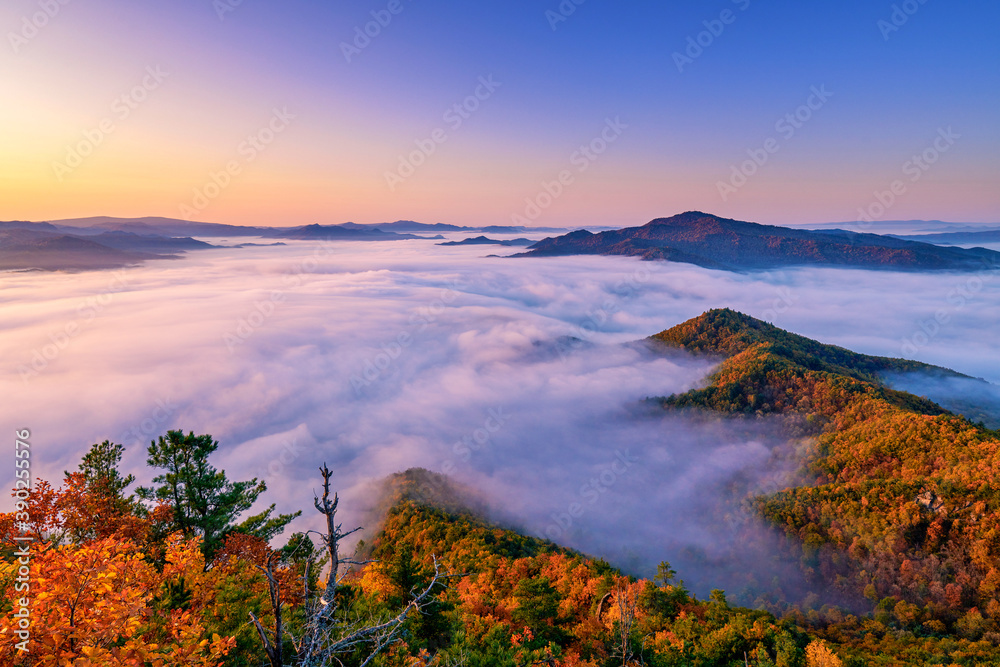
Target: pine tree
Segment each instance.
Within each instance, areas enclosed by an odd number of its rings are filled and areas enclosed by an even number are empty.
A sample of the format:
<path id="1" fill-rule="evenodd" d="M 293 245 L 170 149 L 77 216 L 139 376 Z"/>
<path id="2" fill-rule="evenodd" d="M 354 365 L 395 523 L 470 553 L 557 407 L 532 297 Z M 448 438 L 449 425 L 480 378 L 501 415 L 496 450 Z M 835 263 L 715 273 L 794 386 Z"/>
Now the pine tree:
<path id="1" fill-rule="evenodd" d="M 148 465 L 166 471 L 153 478 L 154 487 L 139 487 L 138 492 L 143 499 L 167 501 L 172 506 L 174 526 L 186 535 L 201 537 L 206 561 L 210 562 L 216 551 L 222 546 L 227 535 L 234 532 L 242 532 L 269 540 L 282 531 L 287 524 L 302 513 L 286 514 L 271 517 L 274 506 L 235 525 L 235 520 L 249 508 L 266 489 L 265 482 L 252 479 L 247 481 L 231 482 L 223 471 L 218 470 L 209 463 L 209 456 L 217 450 L 219 444 L 209 435 L 197 436 L 192 432 L 185 436 L 182 431 L 175 430 L 151 443 L 148 449 Z"/>

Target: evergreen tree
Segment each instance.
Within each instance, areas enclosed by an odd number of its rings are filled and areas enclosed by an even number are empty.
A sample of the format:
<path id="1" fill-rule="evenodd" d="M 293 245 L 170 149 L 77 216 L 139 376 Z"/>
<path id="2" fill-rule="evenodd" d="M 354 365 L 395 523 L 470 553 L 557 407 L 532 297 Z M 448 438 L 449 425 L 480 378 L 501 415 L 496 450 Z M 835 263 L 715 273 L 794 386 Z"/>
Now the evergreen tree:
<path id="1" fill-rule="evenodd" d="M 231 482 L 223 471 L 218 470 L 208 462 L 209 456 L 217 450 L 219 444 L 209 435 L 184 434 L 181 430 L 173 430 L 149 444 L 147 464 L 165 472 L 153 478 L 154 487 L 139 487 L 138 494 L 146 500 L 165 500 L 172 506 L 174 526 L 189 536 L 200 536 L 203 540 L 203 550 L 208 563 L 222 545 L 227 535 L 234 532 L 242 532 L 269 540 L 282 531 L 287 524 L 302 513 L 286 514 L 271 517 L 274 506 L 237 524 L 235 522 L 240 515 L 251 507 L 266 487 L 265 482 L 254 479 L 247 481 Z"/>
<path id="2" fill-rule="evenodd" d="M 82 474 L 88 488 L 92 490 L 97 490 L 123 501 L 130 502 L 132 497 L 125 497 L 125 490 L 135 482 L 135 478 L 132 474 L 122 477 L 118 469 L 124 450 L 122 444 L 115 444 L 106 440 L 99 444 L 94 444 L 84 457 L 77 471 Z"/>

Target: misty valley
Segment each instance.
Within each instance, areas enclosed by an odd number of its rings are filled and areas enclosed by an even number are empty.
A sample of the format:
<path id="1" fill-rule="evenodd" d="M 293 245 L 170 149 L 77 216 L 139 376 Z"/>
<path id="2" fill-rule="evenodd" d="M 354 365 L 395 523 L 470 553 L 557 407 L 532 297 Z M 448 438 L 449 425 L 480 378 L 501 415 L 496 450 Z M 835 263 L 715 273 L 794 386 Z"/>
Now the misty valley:
<path id="1" fill-rule="evenodd" d="M 54 545 L 38 557 L 51 574 L 96 555 L 94 577 L 118 580 L 125 591 L 163 586 L 177 596 L 142 598 L 152 626 L 134 627 L 133 657 L 167 660 L 150 638 L 159 632 L 216 638 L 191 653 L 227 664 L 259 664 L 260 655 L 300 655 L 306 639 L 347 660 L 372 644 L 351 634 L 381 623 L 378 642 L 449 661 L 472 650 L 490 665 L 542 661 L 596 665 L 623 658 L 651 664 L 842 664 L 963 653 L 976 665 L 1000 658 L 997 554 L 1000 354 L 991 332 L 1000 301 L 989 249 L 963 251 L 886 236 L 800 231 L 728 221 L 698 213 L 590 236 L 509 228 L 453 228 L 399 222 L 382 229 L 348 225 L 279 233 L 267 228 L 202 228 L 180 221 L 90 221 L 70 236 L 169 249 L 171 262 L 142 255 L 113 270 L 5 272 L 4 354 L 14 367 L 1 381 L 18 399 L 31 440 L 36 494 L 2 517 L 4 533 Z M 44 241 L 43 264 L 79 256 L 77 244 L 48 241 L 67 231 L 7 223 Z M 761 266 L 737 270 L 718 237 L 734 234 Z M 169 566 L 142 574 L 128 569 L 146 548 Z M 152 622 L 159 610 L 177 607 L 189 615 Z M 323 505 L 329 483 L 341 505 Z M 331 599 L 342 616 L 322 620 Z M 61 619 L 56 603 L 40 612 Z"/>

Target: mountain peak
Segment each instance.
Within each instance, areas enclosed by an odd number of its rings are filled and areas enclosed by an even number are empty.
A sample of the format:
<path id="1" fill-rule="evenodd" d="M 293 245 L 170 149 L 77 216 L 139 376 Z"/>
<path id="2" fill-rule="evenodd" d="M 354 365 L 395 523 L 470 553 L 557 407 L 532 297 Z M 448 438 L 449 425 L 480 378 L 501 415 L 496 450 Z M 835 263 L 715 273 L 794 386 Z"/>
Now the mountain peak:
<path id="1" fill-rule="evenodd" d="M 729 308 L 713 309 L 651 337 L 669 345 L 693 351 L 730 356 L 737 354 L 756 344 L 763 342 L 775 342 L 783 336 L 796 336 L 763 321 Z"/>
<path id="2" fill-rule="evenodd" d="M 684 262 L 710 268 L 738 271 L 800 266 L 827 266 L 914 271 L 975 270 L 1000 262 L 1000 253 L 981 248 L 966 249 L 940 246 L 873 234 L 844 234 L 804 230 L 729 219 L 698 211 L 690 211 L 669 217 L 655 219 L 642 226 L 593 233 L 577 232 L 540 241 L 518 256 L 621 255 Z"/>
<path id="3" fill-rule="evenodd" d="M 733 357 L 755 346 L 765 345 L 771 353 L 809 369 L 833 372 L 861 379 L 871 380 L 885 372 L 905 372 L 920 371 L 937 375 L 960 376 L 954 371 L 907 360 L 861 354 L 833 345 L 828 345 L 806 337 L 786 331 L 767 322 L 728 308 L 711 310 L 651 337 L 654 341 L 696 353 Z"/>
<path id="4" fill-rule="evenodd" d="M 690 224 L 702 221 L 719 221 L 734 222 L 736 221 L 700 211 L 688 211 L 665 218 L 657 218 L 649 222 L 648 225 L 683 224 Z"/>

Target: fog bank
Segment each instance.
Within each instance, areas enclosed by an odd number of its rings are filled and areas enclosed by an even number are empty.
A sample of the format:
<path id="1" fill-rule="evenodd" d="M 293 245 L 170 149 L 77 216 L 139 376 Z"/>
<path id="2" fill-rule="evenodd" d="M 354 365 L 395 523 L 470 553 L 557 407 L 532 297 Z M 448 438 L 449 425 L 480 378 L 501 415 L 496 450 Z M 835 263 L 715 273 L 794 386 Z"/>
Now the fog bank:
<path id="1" fill-rule="evenodd" d="M 177 260 L 112 272 L 72 274 L 10 273 L 0 275 L 0 351 L 5 362 L 0 378 L 4 430 L 31 429 L 34 476 L 53 480 L 75 466 L 90 444 L 107 438 L 127 445 L 125 469 L 146 482 L 145 444 L 171 427 L 212 434 L 222 443 L 215 463 L 233 478 L 264 477 L 279 510 L 306 509 L 295 528 L 320 527 L 310 508 L 318 464 L 329 463 L 344 501 L 345 524 L 360 519 L 370 482 L 413 466 L 444 472 L 475 488 L 525 529 L 646 573 L 662 559 L 691 569 L 725 555 L 747 524 L 726 498 L 780 483 L 787 471 L 781 434 L 771 426 L 646 414 L 639 406 L 643 398 L 683 391 L 700 383 L 712 364 L 683 355 L 658 356 L 632 342 L 716 307 L 731 307 L 803 335 L 873 355 L 906 356 L 1000 382 L 1000 341 L 991 333 L 1000 319 L 1000 282 L 993 273 L 927 275 L 821 269 L 735 274 L 676 264 L 610 257 L 514 259 L 485 258 L 482 247 L 438 247 L 431 241 L 210 249 Z M 706 587 L 723 569 L 708 566 L 696 574 Z M 13 459 L 0 462 L 0 475 L 13 480 Z"/>

